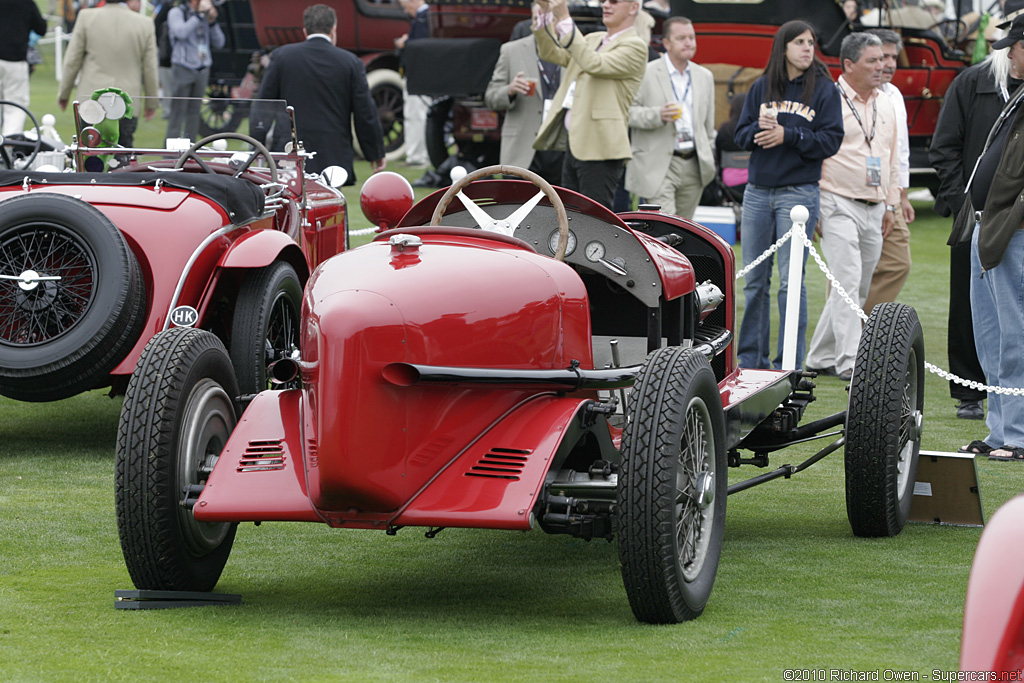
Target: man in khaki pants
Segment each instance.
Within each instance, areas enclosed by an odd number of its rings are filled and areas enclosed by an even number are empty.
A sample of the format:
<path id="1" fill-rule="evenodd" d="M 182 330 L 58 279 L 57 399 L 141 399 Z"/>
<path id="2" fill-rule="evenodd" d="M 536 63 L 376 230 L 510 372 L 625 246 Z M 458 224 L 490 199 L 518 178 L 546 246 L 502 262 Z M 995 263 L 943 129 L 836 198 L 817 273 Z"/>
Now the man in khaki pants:
<path id="1" fill-rule="evenodd" d="M 896 69 L 897 58 L 903 48 L 900 35 L 890 29 L 871 29 L 867 32 L 877 35 L 881 41 L 884 61 L 881 90 L 890 98 L 896 111 L 899 140 L 899 173 L 900 203 L 894 212 L 895 222 L 892 230 L 885 234 L 880 258 L 873 274 L 867 299 L 863 309 L 869 315 L 876 304 L 895 301 L 909 275 L 911 267 L 910 236 L 908 225 L 915 219 L 915 212 L 908 199 L 909 175 L 909 142 L 907 114 L 902 94 L 891 82 Z"/>

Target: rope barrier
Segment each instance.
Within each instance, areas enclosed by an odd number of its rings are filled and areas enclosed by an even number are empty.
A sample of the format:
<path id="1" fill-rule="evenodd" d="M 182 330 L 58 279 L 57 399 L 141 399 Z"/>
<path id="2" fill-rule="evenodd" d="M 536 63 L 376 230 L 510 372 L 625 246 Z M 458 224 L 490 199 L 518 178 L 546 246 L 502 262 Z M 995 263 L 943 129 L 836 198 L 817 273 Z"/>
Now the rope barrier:
<path id="1" fill-rule="evenodd" d="M 753 261 L 736 273 L 736 280 L 743 278 L 752 270 L 769 258 L 790 238 L 798 235 L 804 246 L 827 279 L 846 304 L 852 308 L 863 322 L 867 321 L 869 316 L 845 290 L 828 268 L 822 257 L 815 248 L 811 239 L 806 236 L 804 224 L 794 221 L 792 228 Z M 1024 389 L 1016 388 L 991 386 L 972 380 L 967 380 L 926 361 L 924 365 L 927 370 L 941 378 L 972 389 L 1003 395 L 1024 396 Z M 791 258 L 790 267 L 796 267 L 796 260 Z"/>

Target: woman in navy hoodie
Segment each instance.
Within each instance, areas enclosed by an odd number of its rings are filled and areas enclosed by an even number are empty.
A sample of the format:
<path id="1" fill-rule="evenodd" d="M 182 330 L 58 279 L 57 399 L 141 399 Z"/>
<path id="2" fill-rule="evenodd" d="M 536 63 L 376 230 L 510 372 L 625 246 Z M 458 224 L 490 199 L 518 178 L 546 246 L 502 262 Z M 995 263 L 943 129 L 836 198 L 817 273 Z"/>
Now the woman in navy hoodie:
<path id="1" fill-rule="evenodd" d="M 799 19 L 783 24 L 776 34 L 765 73 L 751 86 L 733 138 L 741 149 L 751 151 L 748 183 L 744 192 L 741 221 L 743 261 L 749 264 L 791 229 L 790 210 L 798 204 L 808 208 L 807 235 L 812 236 L 819 214 L 819 189 L 822 161 L 837 152 L 844 136 L 840 96 L 824 65 L 814 53 L 815 35 L 811 25 Z M 770 314 L 770 286 L 773 258 L 769 258 L 746 275 L 744 289 L 746 303 L 738 341 L 739 365 L 746 368 L 769 368 Z M 789 244 L 777 252 L 781 277 L 778 298 L 780 321 L 785 319 L 789 257 Z M 802 367 L 806 349 L 806 287 L 801 283 L 796 368 Z M 774 367 L 780 368 L 783 343 L 780 333 Z"/>

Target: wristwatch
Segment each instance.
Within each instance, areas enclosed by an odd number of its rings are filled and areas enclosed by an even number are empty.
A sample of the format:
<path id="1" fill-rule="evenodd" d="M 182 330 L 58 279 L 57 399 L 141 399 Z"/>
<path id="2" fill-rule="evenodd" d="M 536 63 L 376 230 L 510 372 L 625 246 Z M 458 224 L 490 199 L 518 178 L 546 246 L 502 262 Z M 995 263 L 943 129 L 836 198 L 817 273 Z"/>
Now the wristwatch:
<path id="1" fill-rule="evenodd" d="M 892 212 L 895 213 L 896 209 L 897 208 L 893 205 L 886 205 L 886 211 Z"/>

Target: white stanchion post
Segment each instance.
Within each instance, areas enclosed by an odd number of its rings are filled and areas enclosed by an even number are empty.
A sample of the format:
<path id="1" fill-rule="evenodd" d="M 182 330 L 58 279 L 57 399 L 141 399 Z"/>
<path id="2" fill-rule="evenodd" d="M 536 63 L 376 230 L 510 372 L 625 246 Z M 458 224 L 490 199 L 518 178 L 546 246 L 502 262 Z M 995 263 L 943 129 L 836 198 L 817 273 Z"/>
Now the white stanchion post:
<path id="1" fill-rule="evenodd" d="M 55 47 L 55 78 L 58 83 L 62 80 L 63 68 L 63 32 L 62 28 L 59 24 L 54 27 Z"/>
<path id="2" fill-rule="evenodd" d="M 789 269 L 787 284 L 787 301 L 786 314 L 782 333 L 784 341 L 782 363 L 782 370 L 794 370 L 796 362 L 797 337 L 799 318 L 803 255 L 806 225 L 809 215 L 808 209 L 800 204 L 791 209 L 790 215 L 793 224 L 791 229 Z"/>

